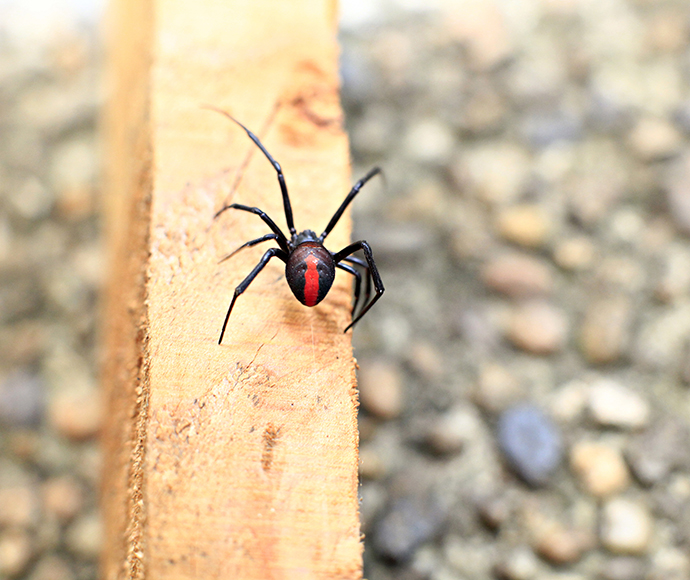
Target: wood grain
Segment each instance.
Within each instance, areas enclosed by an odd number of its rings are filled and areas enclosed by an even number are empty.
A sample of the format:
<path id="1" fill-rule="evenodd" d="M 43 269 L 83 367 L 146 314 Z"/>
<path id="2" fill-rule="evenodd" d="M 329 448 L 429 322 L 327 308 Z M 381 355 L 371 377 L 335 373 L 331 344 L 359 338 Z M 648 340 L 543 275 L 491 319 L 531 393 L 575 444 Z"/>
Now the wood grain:
<path id="1" fill-rule="evenodd" d="M 323 0 L 252 1 L 117 0 L 112 11 L 112 67 L 115 86 L 106 120 L 109 236 L 113 268 L 106 304 L 104 384 L 112 407 L 105 435 L 106 465 L 104 500 L 107 550 L 103 560 L 105 578 L 361 579 L 361 549 L 357 505 L 357 401 L 350 335 L 342 332 L 348 322 L 352 280 L 341 271 L 327 299 L 312 310 L 299 304 L 287 288 L 282 262 L 270 263 L 237 302 L 221 347 L 216 342 L 232 293 L 271 243 L 244 250 L 219 266 L 218 260 L 243 242 L 269 232 L 259 217 L 230 210 L 214 221 L 214 212 L 230 201 L 261 207 L 285 228 L 276 173 L 242 130 L 204 105 L 226 109 L 254 131 L 283 167 L 291 194 L 297 229 L 322 230 L 350 187 L 348 147 L 339 106 L 334 4 Z M 329 248 L 338 250 L 349 242 L 349 219 L 347 215 L 328 238 Z"/>

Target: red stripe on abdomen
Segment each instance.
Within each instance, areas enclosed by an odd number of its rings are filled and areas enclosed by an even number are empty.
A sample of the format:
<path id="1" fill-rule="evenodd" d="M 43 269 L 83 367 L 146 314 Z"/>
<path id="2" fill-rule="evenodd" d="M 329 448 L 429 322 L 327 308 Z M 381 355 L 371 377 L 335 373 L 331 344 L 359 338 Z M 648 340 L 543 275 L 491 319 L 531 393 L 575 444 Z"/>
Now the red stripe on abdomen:
<path id="1" fill-rule="evenodd" d="M 305 273 L 304 302 L 306 306 L 313 306 L 318 302 L 319 288 L 319 275 L 317 268 L 318 259 L 312 254 L 308 254 L 305 259 L 307 265 L 307 269 Z"/>

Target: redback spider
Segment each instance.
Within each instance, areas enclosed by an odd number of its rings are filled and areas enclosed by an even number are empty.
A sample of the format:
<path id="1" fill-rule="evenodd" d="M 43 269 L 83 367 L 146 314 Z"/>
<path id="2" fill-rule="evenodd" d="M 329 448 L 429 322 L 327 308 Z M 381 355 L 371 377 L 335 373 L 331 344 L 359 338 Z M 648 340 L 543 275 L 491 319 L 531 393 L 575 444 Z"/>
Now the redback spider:
<path id="1" fill-rule="evenodd" d="M 272 258 L 277 257 L 286 264 L 285 274 L 289 287 L 297 299 L 306 306 L 313 307 L 324 299 L 333 284 L 336 267 L 355 276 L 354 304 L 351 313 L 352 320 L 344 332 L 353 327 L 369 310 L 384 292 L 384 287 L 373 257 L 371 248 L 365 240 L 357 241 L 334 253 L 324 247 L 323 242 L 342 216 L 345 210 L 366 183 L 382 171 L 376 166 L 354 185 L 319 237 L 312 229 L 297 233 L 294 225 L 291 205 L 285 180 L 281 167 L 253 133 L 228 113 L 213 107 L 206 107 L 224 115 L 241 127 L 274 167 L 282 194 L 285 215 L 290 234 L 290 240 L 266 213 L 258 208 L 234 203 L 223 207 L 215 214 L 214 220 L 228 209 L 236 209 L 256 214 L 273 232 L 245 243 L 224 258 L 220 262 L 227 260 L 240 250 L 270 240 L 275 240 L 279 247 L 268 249 L 259 262 L 249 274 L 236 288 L 225 318 L 218 343 L 221 344 L 235 302 Z M 362 275 L 352 266 L 360 266 L 365 272 L 366 280 L 364 304 L 355 318 L 355 312 L 359 303 Z M 362 249 L 366 262 L 350 255 Z M 375 295 L 370 301 L 372 281 L 375 289 Z"/>

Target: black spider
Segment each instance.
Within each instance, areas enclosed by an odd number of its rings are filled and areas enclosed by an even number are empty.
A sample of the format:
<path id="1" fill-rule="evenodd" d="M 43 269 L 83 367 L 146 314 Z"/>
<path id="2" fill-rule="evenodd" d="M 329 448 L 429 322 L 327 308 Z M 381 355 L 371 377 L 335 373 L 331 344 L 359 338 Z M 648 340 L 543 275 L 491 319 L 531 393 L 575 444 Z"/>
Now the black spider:
<path id="1" fill-rule="evenodd" d="M 222 260 L 227 260 L 240 250 L 270 240 L 275 240 L 279 247 L 268 249 L 253 270 L 236 288 L 223 324 L 218 344 L 222 341 L 232 309 L 238 296 L 243 293 L 272 257 L 277 257 L 286 264 L 285 275 L 291 291 L 302 304 L 311 307 L 322 301 L 330 289 L 334 280 L 336 267 L 355 276 L 354 303 L 351 314 L 352 320 L 344 332 L 353 327 L 368 311 L 384 292 L 384 287 L 374 261 L 372 251 L 368 243 L 362 240 L 353 243 L 336 253 L 331 252 L 324 247 L 323 242 L 341 217 L 345 210 L 367 181 L 382 171 L 376 166 L 355 184 L 320 236 L 310 229 L 297 233 L 294 225 L 291 206 L 285 181 L 281 167 L 252 132 L 228 113 L 219 109 L 207 107 L 226 116 L 242 128 L 268 159 L 276 171 L 282 195 L 286 220 L 290 233 L 290 240 L 268 215 L 259 208 L 234 203 L 223 207 L 215 214 L 214 219 L 230 208 L 257 214 L 268 226 L 272 232 L 245 243 Z M 355 318 L 355 312 L 359 303 L 362 278 L 360 272 L 352 266 L 361 266 L 366 274 L 365 303 Z M 366 261 L 350 255 L 362 249 Z M 376 295 L 369 301 L 372 281 Z"/>

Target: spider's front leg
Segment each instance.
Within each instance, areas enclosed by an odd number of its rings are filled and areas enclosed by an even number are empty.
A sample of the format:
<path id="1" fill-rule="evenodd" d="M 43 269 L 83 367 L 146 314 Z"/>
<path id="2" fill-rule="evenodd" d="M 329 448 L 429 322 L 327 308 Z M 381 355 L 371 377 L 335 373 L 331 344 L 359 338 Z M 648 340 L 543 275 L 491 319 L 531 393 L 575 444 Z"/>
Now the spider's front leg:
<path id="1" fill-rule="evenodd" d="M 282 231 L 268 215 L 262 210 L 260 208 L 247 206 L 240 204 L 233 203 L 222 208 L 214 215 L 214 220 L 218 218 L 223 213 L 229 209 L 236 209 L 257 215 L 260 219 L 266 223 L 275 235 L 275 238 L 280 247 L 284 252 L 289 253 L 287 238 Z"/>

